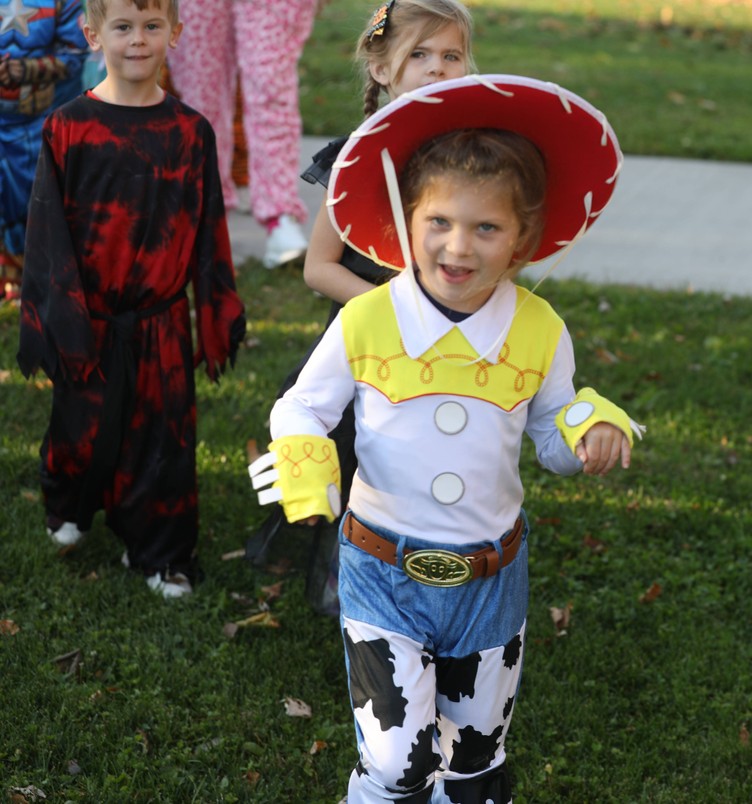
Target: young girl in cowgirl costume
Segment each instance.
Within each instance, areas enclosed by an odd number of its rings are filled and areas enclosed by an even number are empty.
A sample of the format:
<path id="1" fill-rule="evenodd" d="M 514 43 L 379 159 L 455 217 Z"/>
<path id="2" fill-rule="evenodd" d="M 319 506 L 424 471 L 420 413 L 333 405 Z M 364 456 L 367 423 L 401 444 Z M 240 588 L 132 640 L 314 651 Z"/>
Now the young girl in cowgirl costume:
<path id="1" fill-rule="evenodd" d="M 546 302 L 512 282 L 526 264 L 566 248 L 586 230 L 609 201 L 622 161 L 616 138 L 602 114 L 573 94 L 551 84 L 514 76 L 469 76 L 407 93 L 372 117 L 352 135 L 336 163 L 328 189 L 332 223 L 352 247 L 384 264 L 407 268 L 393 281 L 348 303 L 315 350 L 296 384 L 272 409 L 270 453 L 250 467 L 261 502 L 280 500 L 289 521 L 339 513 L 337 452 L 327 436 L 351 398 L 355 404 L 357 469 L 340 533 L 340 605 L 350 691 L 361 758 L 348 786 L 349 803 L 391 800 L 505 804 L 512 799 L 503 748 L 520 679 L 527 608 L 527 526 L 518 464 L 523 433 L 533 438 L 541 465 L 560 474 L 607 474 L 617 463 L 629 467 L 634 424 L 625 412 L 589 388 L 575 394 L 573 348 L 564 323 Z"/>

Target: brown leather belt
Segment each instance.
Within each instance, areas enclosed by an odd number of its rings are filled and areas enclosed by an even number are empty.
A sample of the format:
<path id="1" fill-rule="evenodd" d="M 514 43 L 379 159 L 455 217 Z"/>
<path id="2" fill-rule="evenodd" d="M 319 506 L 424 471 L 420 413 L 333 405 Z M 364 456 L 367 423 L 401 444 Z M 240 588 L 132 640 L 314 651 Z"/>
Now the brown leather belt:
<path id="1" fill-rule="evenodd" d="M 441 549 L 417 550 L 403 550 L 403 569 L 408 576 L 417 581 L 428 585 L 445 587 L 456 586 L 478 578 L 490 577 L 513 561 L 521 545 L 524 528 L 523 518 L 519 516 L 509 534 L 501 541 L 502 555 L 492 546 L 464 555 Z M 367 527 L 348 512 L 343 525 L 343 533 L 349 541 L 369 554 L 391 565 L 397 565 L 397 545 L 379 535 Z"/>

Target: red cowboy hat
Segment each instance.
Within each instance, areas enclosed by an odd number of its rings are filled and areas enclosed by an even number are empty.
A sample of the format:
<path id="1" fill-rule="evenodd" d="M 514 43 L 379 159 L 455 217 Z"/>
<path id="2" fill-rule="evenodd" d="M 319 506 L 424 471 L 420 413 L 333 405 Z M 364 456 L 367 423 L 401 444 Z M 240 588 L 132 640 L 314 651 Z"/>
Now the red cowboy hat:
<path id="1" fill-rule="evenodd" d="M 547 173 L 546 218 L 542 241 L 531 262 L 541 261 L 575 240 L 591 225 L 610 200 L 623 160 L 618 141 L 604 115 L 577 95 L 554 84 L 526 77 L 507 75 L 473 75 L 432 84 L 400 96 L 363 122 L 350 136 L 334 164 L 330 178 L 327 202 L 331 221 L 343 240 L 355 249 L 380 264 L 399 269 L 405 268 L 382 165 L 382 150 L 387 149 L 398 176 L 413 152 L 424 142 L 448 131 L 471 128 L 493 128 L 511 130 L 531 140 L 544 155 Z"/>

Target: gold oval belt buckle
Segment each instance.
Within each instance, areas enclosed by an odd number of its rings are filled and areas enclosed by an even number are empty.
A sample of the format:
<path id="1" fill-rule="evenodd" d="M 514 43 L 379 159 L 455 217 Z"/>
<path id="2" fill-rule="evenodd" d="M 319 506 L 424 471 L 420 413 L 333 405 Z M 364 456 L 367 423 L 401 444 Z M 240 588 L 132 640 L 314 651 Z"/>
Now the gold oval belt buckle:
<path id="1" fill-rule="evenodd" d="M 464 584 L 471 580 L 473 573 L 470 561 L 464 557 L 451 551 L 426 549 L 413 552 L 407 555 L 403 561 L 404 572 L 412 579 L 423 584 L 439 587 L 452 587 Z"/>

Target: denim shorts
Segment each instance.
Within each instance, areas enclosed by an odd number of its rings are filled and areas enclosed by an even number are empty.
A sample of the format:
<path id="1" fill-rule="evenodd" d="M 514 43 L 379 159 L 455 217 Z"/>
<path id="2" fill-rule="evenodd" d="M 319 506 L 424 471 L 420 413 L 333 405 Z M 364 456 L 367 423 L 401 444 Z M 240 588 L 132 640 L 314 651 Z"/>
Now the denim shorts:
<path id="1" fill-rule="evenodd" d="M 528 523 L 522 511 L 524 525 L 522 541 L 514 561 L 491 577 L 475 579 L 456 587 L 433 587 L 411 579 L 402 569 L 403 550 L 436 549 L 436 542 L 403 536 L 364 520 L 359 520 L 379 535 L 397 545 L 397 565 L 391 565 L 367 553 L 349 541 L 340 526 L 339 545 L 339 593 L 342 618 L 360 621 L 410 637 L 436 656 L 461 658 L 477 651 L 506 645 L 521 629 L 525 621 L 528 602 Z M 489 541 L 455 547 L 455 552 L 467 554 L 489 546 Z M 491 543 L 501 552 L 501 541 L 506 533 Z M 453 549 L 442 544 L 441 549 Z"/>

